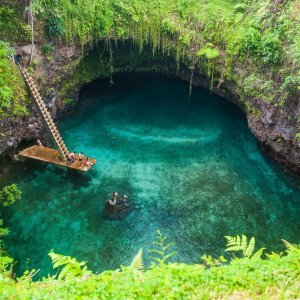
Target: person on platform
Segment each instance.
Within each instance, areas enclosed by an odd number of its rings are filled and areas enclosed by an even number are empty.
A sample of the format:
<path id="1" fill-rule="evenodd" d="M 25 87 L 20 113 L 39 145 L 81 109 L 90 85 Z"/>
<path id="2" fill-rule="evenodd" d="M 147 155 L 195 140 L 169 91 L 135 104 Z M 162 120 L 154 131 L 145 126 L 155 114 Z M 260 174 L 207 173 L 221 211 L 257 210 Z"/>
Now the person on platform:
<path id="1" fill-rule="evenodd" d="M 86 159 L 86 165 L 87 167 L 91 167 L 92 166 L 92 162 L 90 160 L 88 156 Z"/>
<path id="2" fill-rule="evenodd" d="M 74 164 L 76 152 L 73 152 L 69 153 L 69 154 L 67 158 L 67 165 L 70 166 L 73 162 Z"/>
<path id="3" fill-rule="evenodd" d="M 83 153 L 81 152 L 79 152 L 78 157 L 78 161 L 79 159 L 80 166 L 82 166 L 83 157 Z"/>

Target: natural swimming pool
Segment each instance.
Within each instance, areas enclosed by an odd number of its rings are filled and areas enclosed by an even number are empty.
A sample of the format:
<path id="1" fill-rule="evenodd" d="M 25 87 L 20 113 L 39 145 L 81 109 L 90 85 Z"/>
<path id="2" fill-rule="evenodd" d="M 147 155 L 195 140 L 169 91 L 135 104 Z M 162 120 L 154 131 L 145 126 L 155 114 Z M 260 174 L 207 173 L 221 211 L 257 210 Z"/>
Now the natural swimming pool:
<path id="1" fill-rule="evenodd" d="M 279 166 L 260 151 L 256 141 L 248 129 L 245 115 L 231 103 L 201 88 L 193 88 L 192 98 L 188 100 L 188 83 L 172 78 L 127 76 L 115 78 L 115 85 L 109 90 L 105 81 L 97 81 L 83 90 L 80 103 L 74 113 L 57 124 L 69 148 L 98 159 L 95 166 L 88 174 L 81 174 L 58 167 L 30 160 L 14 163 L 2 184 L 16 182 L 22 190 L 23 198 L 4 211 L 5 225 L 11 229 L 10 235 L 5 239 L 10 255 L 18 261 L 17 270 L 22 271 L 26 268 L 41 268 L 40 276 L 54 271 L 47 253 L 52 249 L 58 253 L 69 255 L 88 262 L 88 267 L 95 271 L 118 267 L 131 261 L 139 249 L 143 248 L 146 258 L 157 229 L 167 236 L 169 241 L 175 243 L 174 250 L 179 253 L 172 260 L 197 264 L 203 254 L 220 255 L 225 247 L 224 235 L 244 234 L 256 237 L 257 243 L 273 250 L 281 248 L 280 238 L 299 243 L 300 178 L 287 173 Z M 125 192 L 137 207 L 122 220 L 113 221 L 103 218 L 102 211 L 109 194 L 114 191 Z"/>

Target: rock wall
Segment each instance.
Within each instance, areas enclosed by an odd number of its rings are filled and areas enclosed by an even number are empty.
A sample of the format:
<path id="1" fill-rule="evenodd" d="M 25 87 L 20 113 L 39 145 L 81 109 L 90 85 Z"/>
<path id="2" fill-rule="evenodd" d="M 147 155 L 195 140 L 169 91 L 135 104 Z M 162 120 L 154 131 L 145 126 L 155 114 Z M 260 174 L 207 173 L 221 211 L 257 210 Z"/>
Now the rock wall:
<path id="1" fill-rule="evenodd" d="M 291 118 L 292 115 L 300 114 L 300 102 L 297 96 L 288 99 L 284 107 L 276 108 L 262 100 L 249 99 L 253 106 L 262 113 L 258 116 L 251 113 L 240 99 L 239 93 L 235 82 L 224 79 L 216 86 L 212 87 L 213 92 L 233 102 L 245 111 L 250 129 L 255 136 L 263 145 L 263 149 L 288 168 L 300 173 L 300 142 L 296 142 L 293 138 L 297 129 L 295 118 Z M 83 84 L 82 82 L 73 83 L 67 96 L 74 100 L 66 106 L 62 99 L 65 95 L 60 94 L 63 84 L 72 79 L 74 72 L 82 58 L 80 48 L 57 45 L 53 56 L 50 61 L 41 54 L 41 49 L 37 46 L 34 52 L 35 69 L 33 75 L 52 115 L 55 119 L 63 117 L 68 111 L 73 109 L 78 99 L 79 92 Z M 31 108 L 29 117 L 21 119 L 11 119 L 0 122 L 2 136 L 0 140 L 0 155 L 13 154 L 22 141 L 33 141 L 45 138 L 47 130 L 43 121 L 34 105 Z M 184 80 L 190 81 L 191 75 L 190 69 L 184 65 L 181 65 L 178 72 L 177 64 L 172 59 L 159 56 L 153 56 L 152 52 L 134 63 L 132 59 L 132 49 L 126 53 L 128 57 L 114 60 L 113 72 L 140 71 L 146 72 L 155 70 L 163 74 L 177 76 Z M 210 88 L 210 80 L 196 68 L 193 77 L 193 85 Z M 29 60 L 30 52 L 30 46 L 16 47 L 17 51 L 23 55 L 25 63 Z M 108 76 L 100 71 L 94 77 Z M 118 51 L 113 55 L 118 57 Z M 88 50 L 85 55 L 89 55 Z M 134 55 L 139 55 L 137 51 Z M 124 51 L 124 48 L 119 50 Z"/>

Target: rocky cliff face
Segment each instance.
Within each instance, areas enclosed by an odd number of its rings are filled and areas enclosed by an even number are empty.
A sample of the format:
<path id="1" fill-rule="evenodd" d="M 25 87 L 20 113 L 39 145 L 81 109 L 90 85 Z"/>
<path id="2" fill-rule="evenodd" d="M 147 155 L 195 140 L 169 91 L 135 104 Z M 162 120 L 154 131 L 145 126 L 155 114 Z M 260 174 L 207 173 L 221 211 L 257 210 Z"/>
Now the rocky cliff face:
<path id="1" fill-rule="evenodd" d="M 250 129 L 258 140 L 263 144 L 263 149 L 272 155 L 275 159 L 296 172 L 300 172 L 300 142 L 294 140 L 298 125 L 295 116 L 300 115 L 300 102 L 297 96 L 287 99 L 285 106 L 275 107 L 262 100 L 250 99 L 252 107 L 261 113 L 256 114 L 245 106 L 245 101 L 241 101 L 236 82 L 224 79 L 212 87 L 213 92 L 233 102 L 245 111 Z M 74 80 L 74 73 L 82 57 L 79 49 L 75 47 L 57 46 L 51 60 L 45 58 L 41 53 L 41 49 L 37 45 L 34 55 L 35 68 L 32 74 L 36 81 L 52 115 L 56 119 L 64 116 L 66 112 L 75 106 L 81 88 L 87 80 Z M 33 141 L 44 138 L 47 131 L 44 123 L 37 110 L 33 104 L 28 117 L 21 119 L 11 119 L 0 123 L 2 135 L 0 142 L 0 151 L 1 155 L 14 153 L 22 141 Z M 119 59 L 114 59 L 112 72 L 133 71 L 154 71 L 174 76 L 178 76 L 184 80 L 191 81 L 191 70 L 183 65 L 178 70 L 175 62 L 171 59 L 158 56 L 146 55 L 133 63 L 131 49 Z M 210 88 L 211 82 L 196 68 L 193 75 L 193 85 Z M 17 51 L 23 55 L 25 63 L 29 60 L 30 46 L 17 47 Z M 90 80 L 97 77 L 107 76 L 107 70 L 102 72 L 100 67 L 97 72 L 91 76 Z M 63 88 L 70 80 L 70 85 L 67 90 Z M 63 102 L 66 96 L 69 100 L 67 104 Z M 118 58 L 118 51 L 113 55 Z"/>

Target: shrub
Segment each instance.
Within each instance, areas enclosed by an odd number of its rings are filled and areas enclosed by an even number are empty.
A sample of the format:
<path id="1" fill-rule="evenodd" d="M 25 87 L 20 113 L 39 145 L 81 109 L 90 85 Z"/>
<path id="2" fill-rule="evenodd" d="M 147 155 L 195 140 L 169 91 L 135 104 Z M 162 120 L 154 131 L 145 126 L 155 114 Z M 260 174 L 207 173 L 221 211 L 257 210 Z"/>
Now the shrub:
<path id="1" fill-rule="evenodd" d="M 45 22 L 45 28 L 47 33 L 50 38 L 57 39 L 62 37 L 64 33 L 63 20 L 58 17 L 50 17 L 52 18 L 48 18 Z"/>
<path id="2" fill-rule="evenodd" d="M 275 34 L 270 32 L 266 32 L 266 33 L 262 35 L 261 44 L 259 48 L 259 54 L 262 59 L 265 63 L 269 63 L 276 64 L 280 63 L 281 59 L 280 52 L 280 44 L 279 37 Z"/>
<path id="3" fill-rule="evenodd" d="M 12 184 L 12 185 L 4 187 L 0 192 L 0 202 L 1 202 L 3 206 L 7 206 L 13 204 L 16 200 L 20 200 L 21 196 L 21 192 L 18 188 L 16 184 Z"/>
<path id="4" fill-rule="evenodd" d="M 162 22 L 161 27 L 163 32 L 167 33 L 168 34 L 174 34 L 175 32 L 175 27 L 173 23 L 168 19 L 164 19 Z"/>
<path id="5" fill-rule="evenodd" d="M 45 44 L 45 46 L 44 44 L 42 48 L 41 51 L 42 49 L 42 54 L 46 56 L 47 57 L 48 57 L 52 55 L 55 49 L 55 47 L 53 45 L 49 44 Z"/>
<path id="6" fill-rule="evenodd" d="M 212 44 L 207 44 L 206 46 L 202 48 L 197 52 L 197 56 L 199 57 L 204 56 L 208 59 L 212 59 L 216 58 L 221 55 L 220 54 L 219 51 L 215 48 L 214 48 Z"/>

